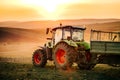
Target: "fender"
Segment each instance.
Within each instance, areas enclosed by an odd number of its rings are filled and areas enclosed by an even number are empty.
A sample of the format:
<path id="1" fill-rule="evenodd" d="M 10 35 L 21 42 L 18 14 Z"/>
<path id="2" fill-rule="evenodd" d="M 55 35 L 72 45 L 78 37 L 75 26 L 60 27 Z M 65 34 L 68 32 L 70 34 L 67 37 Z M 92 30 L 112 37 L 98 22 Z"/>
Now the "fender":
<path id="1" fill-rule="evenodd" d="M 85 47 L 85 50 L 90 50 L 90 44 L 86 42 L 76 42 L 77 45 L 81 45 Z"/>
<path id="2" fill-rule="evenodd" d="M 64 42 L 68 44 L 69 46 L 78 47 L 78 45 L 74 42 L 71 40 L 63 40 L 59 42 L 56 44 L 56 45 L 61 42 Z"/>

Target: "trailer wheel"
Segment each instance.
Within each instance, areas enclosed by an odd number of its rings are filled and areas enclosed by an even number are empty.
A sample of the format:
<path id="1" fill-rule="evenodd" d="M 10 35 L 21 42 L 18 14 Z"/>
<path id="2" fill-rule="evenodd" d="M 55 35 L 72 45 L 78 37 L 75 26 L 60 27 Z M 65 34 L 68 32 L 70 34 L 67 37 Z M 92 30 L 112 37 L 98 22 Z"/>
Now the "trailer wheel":
<path id="1" fill-rule="evenodd" d="M 44 50 L 38 49 L 33 53 L 32 61 L 34 66 L 44 67 L 45 66 L 47 62 L 47 58 L 43 51 Z"/>
<path id="2" fill-rule="evenodd" d="M 56 67 L 57 68 L 62 69 L 66 69 L 64 70 L 69 69 L 70 69 L 72 65 L 76 58 L 76 56 L 75 52 L 76 52 L 74 48 L 74 47 L 69 46 L 68 44 L 64 42 L 62 42 L 58 43 L 55 47 L 55 48 L 54 52 L 53 57 Z"/>

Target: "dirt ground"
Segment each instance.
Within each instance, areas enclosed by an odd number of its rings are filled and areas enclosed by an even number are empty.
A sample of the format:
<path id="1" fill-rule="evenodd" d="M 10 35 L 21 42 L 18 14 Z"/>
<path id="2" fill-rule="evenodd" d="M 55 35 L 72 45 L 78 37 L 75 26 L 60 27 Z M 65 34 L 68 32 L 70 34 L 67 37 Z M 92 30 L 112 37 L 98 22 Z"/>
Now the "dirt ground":
<path id="1" fill-rule="evenodd" d="M 32 59 L 32 55 L 34 51 L 35 50 L 39 48 L 40 45 L 41 47 L 42 43 L 36 43 L 32 42 L 34 43 L 30 42 L 26 43 L 28 42 L 23 43 L 25 42 L 15 42 L 13 43 L 1 43 L 0 46 L 0 58 L 1 56 L 4 62 L 4 60 L 7 61 L 11 62 L 24 63 L 30 63 L 31 64 Z"/>

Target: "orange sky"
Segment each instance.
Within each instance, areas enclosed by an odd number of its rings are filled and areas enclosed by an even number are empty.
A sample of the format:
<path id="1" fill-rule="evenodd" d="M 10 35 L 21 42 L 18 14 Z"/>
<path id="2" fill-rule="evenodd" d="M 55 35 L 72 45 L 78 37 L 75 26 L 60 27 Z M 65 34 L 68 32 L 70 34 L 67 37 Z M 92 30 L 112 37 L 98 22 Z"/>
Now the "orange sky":
<path id="1" fill-rule="evenodd" d="M 67 19 L 73 19 L 90 18 L 120 18 L 120 0 L 109 0 L 109 3 L 108 0 L 104 1 L 106 0 L 0 0 L 0 21 L 4 21 L 15 20 L 19 21 L 34 20 L 50 20 Z"/>

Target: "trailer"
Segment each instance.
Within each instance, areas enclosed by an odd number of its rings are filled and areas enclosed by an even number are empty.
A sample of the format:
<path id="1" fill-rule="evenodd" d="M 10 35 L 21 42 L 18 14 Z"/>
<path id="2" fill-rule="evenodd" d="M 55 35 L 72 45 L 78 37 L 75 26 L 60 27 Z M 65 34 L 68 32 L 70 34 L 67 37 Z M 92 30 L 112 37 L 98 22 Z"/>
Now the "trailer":
<path id="1" fill-rule="evenodd" d="M 111 32 L 101 31 L 95 30 L 91 30 L 90 45 L 90 49 L 91 47 L 90 52 L 91 52 L 93 57 L 92 60 L 93 58 L 92 62 L 94 62 L 96 64 L 100 63 L 104 64 L 108 64 L 112 66 L 116 66 L 114 67 L 120 66 L 120 32 Z"/>

